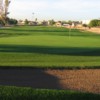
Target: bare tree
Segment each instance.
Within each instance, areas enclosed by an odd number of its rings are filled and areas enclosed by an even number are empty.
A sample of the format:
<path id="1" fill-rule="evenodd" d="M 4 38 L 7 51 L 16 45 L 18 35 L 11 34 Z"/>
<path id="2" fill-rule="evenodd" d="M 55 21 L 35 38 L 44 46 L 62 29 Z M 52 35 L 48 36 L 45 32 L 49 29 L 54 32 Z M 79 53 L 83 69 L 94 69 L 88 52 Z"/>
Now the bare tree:
<path id="1" fill-rule="evenodd" d="M 0 18 L 6 26 L 7 22 L 7 15 L 9 14 L 8 10 L 10 2 L 9 0 L 0 0 Z"/>

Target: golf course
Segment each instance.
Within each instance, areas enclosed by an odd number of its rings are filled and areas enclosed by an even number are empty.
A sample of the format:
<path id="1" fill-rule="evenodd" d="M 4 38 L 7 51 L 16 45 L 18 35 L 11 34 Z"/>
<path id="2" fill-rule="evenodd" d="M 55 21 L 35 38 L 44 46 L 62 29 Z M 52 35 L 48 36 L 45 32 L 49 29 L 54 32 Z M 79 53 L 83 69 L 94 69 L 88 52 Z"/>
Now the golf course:
<path id="1" fill-rule="evenodd" d="M 18 26 L 20 27 L 5 28 L 0 29 L 0 66 L 5 67 L 25 67 L 44 68 L 77 68 L 75 67 L 82 68 L 96 68 L 100 66 L 100 35 L 88 32 L 82 31 L 76 29 L 72 29 L 70 33 L 69 30 L 70 29 L 55 27 L 48 27 L 38 26 L 34 27 L 30 26 Z"/>
<path id="2" fill-rule="evenodd" d="M 0 90 L 2 90 L 0 93 L 0 99 L 3 100 L 58 100 L 99 100 L 100 98 L 100 64 L 100 35 L 95 33 L 84 31 L 86 30 L 73 29 L 69 29 L 64 27 L 44 26 L 15 26 L 11 27 L 8 27 L 0 28 Z"/>

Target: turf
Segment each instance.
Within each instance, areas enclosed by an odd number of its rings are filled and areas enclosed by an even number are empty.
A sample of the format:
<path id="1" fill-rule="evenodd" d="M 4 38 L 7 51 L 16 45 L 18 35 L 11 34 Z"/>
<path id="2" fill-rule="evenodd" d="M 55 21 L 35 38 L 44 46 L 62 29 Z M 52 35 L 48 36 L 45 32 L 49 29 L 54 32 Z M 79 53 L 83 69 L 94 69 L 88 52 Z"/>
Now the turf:
<path id="1" fill-rule="evenodd" d="M 60 28 L 56 27 L 32 26 L 16 26 L 18 27 L 6 28 L 1 28 L 0 31 L 0 66 L 5 67 L 9 66 L 10 67 L 25 67 L 44 68 L 96 68 L 100 66 L 100 35 L 91 33 L 89 32 L 83 32 L 79 30 L 75 29 L 72 29 L 70 33 L 69 31 L 70 30 L 62 27 Z"/>
<path id="2" fill-rule="evenodd" d="M 57 90 L 50 90 L 40 89 L 42 90 L 29 88 L 13 87 L 8 87 L 0 86 L 0 100 L 98 100 L 100 99 L 100 95 L 99 94 L 83 93 L 73 91 Z"/>

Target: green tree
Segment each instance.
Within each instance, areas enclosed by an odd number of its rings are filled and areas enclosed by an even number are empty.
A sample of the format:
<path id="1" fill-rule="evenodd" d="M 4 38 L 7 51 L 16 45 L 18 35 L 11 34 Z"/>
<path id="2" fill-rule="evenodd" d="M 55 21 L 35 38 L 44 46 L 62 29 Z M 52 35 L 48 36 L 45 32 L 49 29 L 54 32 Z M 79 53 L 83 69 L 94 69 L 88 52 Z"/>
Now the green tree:
<path id="1" fill-rule="evenodd" d="M 69 20 L 67 23 L 71 25 L 72 25 L 73 21 Z"/>
<path id="2" fill-rule="evenodd" d="M 90 27 L 95 27 L 100 26 L 100 20 L 96 19 L 92 20 L 91 20 L 89 24 Z"/>
<path id="3" fill-rule="evenodd" d="M 11 19 L 13 18 L 9 19 L 11 18 L 8 19 L 8 24 L 13 25 L 15 25 L 19 22 L 15 19 Z"/>
<path id="4" fill-rule="evenodd" d="M 98 26 L 100 26 L 100 20 L 98 20 Z"/>
<path id="5" fill-rule="evenodd" d="M 56 22 L 52 19 L 53 20 L 49 20 L 49 25 L 54 25 L 55 23 Z"/>
<path id="6" fill-rule="evenodd" d="M 25 20 L 25 25 L 28 25 L 29 23 L 29 22 L 26 18 Z"/>
<path id="7" fill-rule="evenodd" d="M 83 24 L 83 27 L 88 27 L 88 25 L 87 24 Z"/>
<path id="8" fill-rule="evenodd" d="M 68 22 L 66 21 L 62 21 L 62 24 L 68 24 Z"/>

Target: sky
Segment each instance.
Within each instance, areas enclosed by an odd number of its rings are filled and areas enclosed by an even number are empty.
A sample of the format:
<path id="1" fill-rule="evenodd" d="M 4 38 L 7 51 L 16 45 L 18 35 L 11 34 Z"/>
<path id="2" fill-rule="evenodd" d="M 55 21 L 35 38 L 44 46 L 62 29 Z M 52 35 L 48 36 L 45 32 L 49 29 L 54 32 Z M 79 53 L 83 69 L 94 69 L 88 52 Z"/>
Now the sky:
<path id="1" fill-rule="evenodd" d="M 11 2 L 9 8 L 9 13 L 10 11 L 9 17 L 18 19 L 22 19 L 35 20 L 36 17 L 39 20 L 48 20 L 52 19 L 57 20 L 86 20 L 91 19 L 100 18 L 100 0 L 10 0 Z"/>

